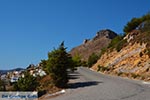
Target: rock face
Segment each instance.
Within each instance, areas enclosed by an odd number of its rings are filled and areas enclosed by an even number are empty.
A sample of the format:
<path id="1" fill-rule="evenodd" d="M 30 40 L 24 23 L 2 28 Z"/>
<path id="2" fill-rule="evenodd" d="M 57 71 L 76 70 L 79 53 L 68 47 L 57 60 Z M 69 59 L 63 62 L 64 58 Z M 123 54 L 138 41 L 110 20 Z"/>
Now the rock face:
<path id="1" fill-rule="evenodd" d="M 127 35 L 124 39 L 127 39 L 128 43 L 128 45 L 122 48 L 121 51 L 117 52 L 115 49 L 105 53 L 101 57 L 97 62 L 97 63 L 91 68 L 95 70 L 100 70 L 104 69 L 103 72 L 106 73 L 112 74 L 119 75 L 127 77 L 135 78 L 144 80 L 149 81 L 150 81 L 150 49 L 149 42 L 150 44 L 149 37 L 148 39 L 150 33 L 140 33 L 140 32 L 135 30 Z"/>
<path id="2" fill-rule="evenodd" d="M 82 59 L 82 60 L 87 61 L 88 57 L 93 53 L 100 53 L 100 50 L 105 47 L 107 47 L 109 43 L 110 43 L 112 39 L 116 37 L 117 35 L 116 33 L 108 29 L 104 30 L 101 30 L 95 34 L 97 35 L 92 39 L 85 39 L 83 43 L 82 45 L 81 43 L 81 45 L 74 48 L 70 51 L 70 53 L 72 56 L 76 55 L 80 55 Z"/>

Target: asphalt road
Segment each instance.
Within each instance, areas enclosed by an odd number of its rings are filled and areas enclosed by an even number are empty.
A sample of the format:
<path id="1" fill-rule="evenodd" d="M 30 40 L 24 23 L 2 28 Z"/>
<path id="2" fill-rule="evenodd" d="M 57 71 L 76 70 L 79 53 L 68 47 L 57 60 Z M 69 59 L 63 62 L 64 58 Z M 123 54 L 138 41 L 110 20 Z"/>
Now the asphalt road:
<path id="1" fill-rule="evenodd" d="M 75 73 L 71 74 L 70 75 L 69 89 L 66 90 L 66 93 L 56 97 L 49 99 L 52 100 L 150 100 L 150 84 L 148 83 L 143 83 L 142 81 L 138 81 L 127 79 L 122 78 L 113 76 L 109 76 L 98 73 L 90 70 L 86 68 L 80 67 Z"/>

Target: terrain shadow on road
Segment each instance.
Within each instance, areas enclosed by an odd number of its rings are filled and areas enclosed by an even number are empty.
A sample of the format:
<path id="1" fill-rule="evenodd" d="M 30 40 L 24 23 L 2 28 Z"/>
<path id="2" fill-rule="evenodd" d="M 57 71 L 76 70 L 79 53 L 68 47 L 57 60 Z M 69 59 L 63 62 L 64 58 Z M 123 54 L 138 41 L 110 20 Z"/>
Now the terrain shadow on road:
<path id="1" fill-rule="evenodd" d="M 100 83 L 104 83 L 103 82 L 93 81 L 90 81 L 86 82 L 82 82 L 70 83 L 68 84 L 68 88 L 73 89 L 81 88 L 88 87 L 92 86 L 97 85 Z"/>
<path id="2" fill-rule="evenodd" d="M 70 74 L 69 75 L 69 79 L 78 79 L 81 75 L 79 73 L 75 72 Z"/>
<path id="3" fill-rule="evenodd" d="M 78 79 L 80 76 L 81 75 L 69 75 L 69 79 Z"/>

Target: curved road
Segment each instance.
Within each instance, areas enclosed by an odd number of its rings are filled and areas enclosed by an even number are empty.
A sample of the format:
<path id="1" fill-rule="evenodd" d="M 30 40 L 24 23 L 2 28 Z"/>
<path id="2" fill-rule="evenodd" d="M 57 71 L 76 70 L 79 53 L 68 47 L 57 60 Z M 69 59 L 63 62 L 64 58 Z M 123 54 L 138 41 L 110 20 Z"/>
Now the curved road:
<path id="1" fill-rule="evenodd" d="M 56 97 L 49 99 L 52 100 L 150 100 L 150 84 L 143 84 L 143 82 L 141 81 L 135 81 L 127 79 L 119 78 L 121 77 L 110 76 L 104 75 L 90 70 L 86 68 L 80 67 L 75 73 L 71 74 L 70 75 L 69 89 L 66 90 L 66 93 Z"/>

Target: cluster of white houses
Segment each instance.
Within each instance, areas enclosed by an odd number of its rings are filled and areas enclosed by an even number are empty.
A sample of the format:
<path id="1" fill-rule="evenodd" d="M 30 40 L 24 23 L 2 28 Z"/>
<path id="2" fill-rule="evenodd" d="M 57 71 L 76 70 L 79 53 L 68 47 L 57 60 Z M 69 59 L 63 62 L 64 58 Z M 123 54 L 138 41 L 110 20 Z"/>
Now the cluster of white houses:
<path id="1" fill-rule="evenodd" d="M 43 69 L 42 71 L 42 68 L 34 66 L 35 65 L 29 65 L 31 66 L 24 70 L 14 71 L 16 70 L 12 71 L 6 73 L 8 74 L 1 75 L 1 79 L 6 79 L 10 81 L 12 83 L 17 82 L 19 78 L 24 78 L 24 72 L 27 71 L 31 74 L 29 75 L 33 75 L 34 77 L 41 76 L 41 77 L 46 75 L 46 73 Z"/>

